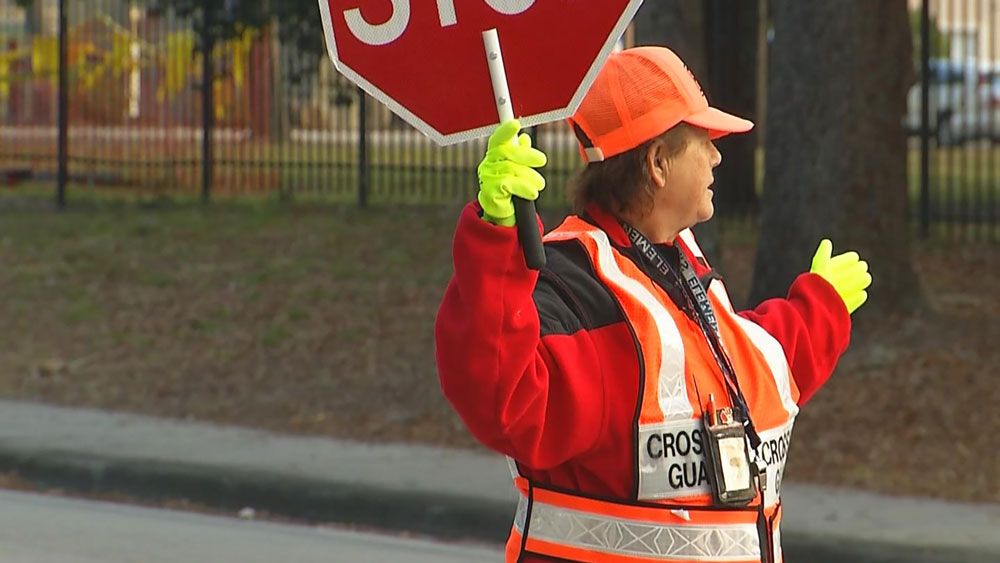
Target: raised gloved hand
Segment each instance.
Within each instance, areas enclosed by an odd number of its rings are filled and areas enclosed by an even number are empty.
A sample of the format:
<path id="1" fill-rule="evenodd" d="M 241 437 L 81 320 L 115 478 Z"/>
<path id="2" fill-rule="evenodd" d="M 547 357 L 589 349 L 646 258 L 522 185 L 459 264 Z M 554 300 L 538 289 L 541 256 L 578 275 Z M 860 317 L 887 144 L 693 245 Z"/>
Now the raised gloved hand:
<path id="1" fill-rule="evenodd" d="M 818 274 L 831 284 L 843 300 L 849 313 L 854 313 L 867 299 L 868 295 L 865 290 L 872 284 L 872 277 L 869 272 L 867 262 L 861 260 L 857 252 L 848 252 L 832 257 L 833 244 L 829 239 L 823 239 L 820 244 L 813 258 L 810 272 Z"/>
<path id="2" fill-rule="evenodd" d="M 521 127 L 517 119 L 503 122 L 489 138 L 488 147 L 484 158 L 478 167 L 478 173 L 480 188 L 478 199 L 484 211 L 484 219 L 495 224 L 505 226 L 515 226 L 515 221 L 512 195 L 534 201 L 545 186 L 545 179 L 534 169 L 545 166 L 547 159 L 544 153 L 531 147 L 531 139 L 527 134 L 517 135 Z"/>

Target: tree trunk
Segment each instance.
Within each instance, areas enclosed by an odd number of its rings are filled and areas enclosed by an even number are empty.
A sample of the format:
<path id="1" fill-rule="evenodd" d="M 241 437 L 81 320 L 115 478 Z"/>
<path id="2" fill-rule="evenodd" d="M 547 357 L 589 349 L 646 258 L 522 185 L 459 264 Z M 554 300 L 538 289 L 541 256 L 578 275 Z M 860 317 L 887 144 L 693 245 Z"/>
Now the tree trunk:
<path id="1" fill-rule="evenodd" d="M 707 61 L 708 77 L 707 89 L 712 106 L 757 122 L 758 42 L 760 27 L 758 1 L 706 0 Z M 717 144 L 724 157 L 723 162 L 716 170 L 716 182 L 715 199 L 717 215 L 731 217 L 748 217 L 753 215 L 758 204 L 755 187 L 758 137 L 756 128 L 747 134 L 733 135 L 719 140 Z"/>
<path id="2" fill-rule="evenodd" d="M 669 1 L 657 0 L 643 3 L 635 18 L 635 36 L 637 45 L 656 45 L 668 47 L 678 55 L 703 85 L 707 85 L 707 63 L 705 49 L 704 16 L 703 0 L 681 0 Z M 700 245 L 712 262 L 718 267 L 721 257 L 718 251 L 718 232 L 715 221 L 698 225 L 695 230 Z"/>
<path id="3" fill-rule="evenodd" d="M 762 202 L 761 233 L 750 301 L 755 303 L 767 297 L 783 295 L 796 275 L 808 269 L 818 241 L 827 236 L 834 242 L 834 253 L 855 249 L 870 263 L 874 279 L 867 312 L 906 313 L 916 309 L 922 301 L 911 259 L 907 217 L 907 147 L 902 125 L 907 87 L 911 79 L 911 41 L 905 0 L 841 0 L 837 2 L 771 0 L 775 36 L 771 51 L 764 197 Z"/>

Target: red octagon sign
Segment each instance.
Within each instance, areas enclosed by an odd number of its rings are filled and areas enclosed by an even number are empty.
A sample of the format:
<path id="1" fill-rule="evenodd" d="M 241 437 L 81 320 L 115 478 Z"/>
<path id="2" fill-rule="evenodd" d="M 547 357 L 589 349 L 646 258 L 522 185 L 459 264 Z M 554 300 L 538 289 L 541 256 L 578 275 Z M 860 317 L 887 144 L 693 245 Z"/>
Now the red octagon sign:
<path id="1" fill-rule="evenodd" d="M 439 144 L 450 144 L 488 135 L 499 121 L 483 41 L 483 32 L 497 28 L 515 115 L 525 127 L 569 117 L 578 106 L 605 59 L 639 7 L 643 0 L 319 0 L 329 54 L 340 72 Z"/>

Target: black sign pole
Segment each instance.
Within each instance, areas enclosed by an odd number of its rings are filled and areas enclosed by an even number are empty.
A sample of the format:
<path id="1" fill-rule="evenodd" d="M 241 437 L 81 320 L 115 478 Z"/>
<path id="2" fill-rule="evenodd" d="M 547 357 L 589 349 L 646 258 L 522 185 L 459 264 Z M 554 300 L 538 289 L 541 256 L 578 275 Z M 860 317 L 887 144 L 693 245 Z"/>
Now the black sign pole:
<path id="1" fill-rule="evenodd" d="M 537 222 L 535 202 L 514 196 L 513 200 L 518 237 L 529 269 L 540 270 L 546 265 L 546 259 Z M 496 28 L 483 33 L 484 40 L 496 105 L 501 123 L 514 119 L 514 115 L 503 60 Z"/>

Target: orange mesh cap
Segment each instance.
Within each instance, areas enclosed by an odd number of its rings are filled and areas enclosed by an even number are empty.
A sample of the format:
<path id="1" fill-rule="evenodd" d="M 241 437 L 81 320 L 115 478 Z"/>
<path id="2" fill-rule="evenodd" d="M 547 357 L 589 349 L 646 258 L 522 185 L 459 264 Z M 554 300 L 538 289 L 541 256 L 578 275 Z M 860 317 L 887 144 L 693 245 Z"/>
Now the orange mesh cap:
<path id="1" fill-rule="evenodd" d="M 752 122 L 710 107 L 704 93 L 694 77 L 678 56 L 667 48 L 650 46 L 628 49 L 611 55 L 576 112 L 568 121 L 577 135 L 585 162 L 601 161 L 632 149 L 683 122 L 708 130 L 713 139 L 733 133 L 748 132 L 753 126 Z"/>

